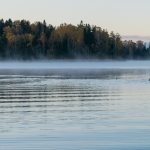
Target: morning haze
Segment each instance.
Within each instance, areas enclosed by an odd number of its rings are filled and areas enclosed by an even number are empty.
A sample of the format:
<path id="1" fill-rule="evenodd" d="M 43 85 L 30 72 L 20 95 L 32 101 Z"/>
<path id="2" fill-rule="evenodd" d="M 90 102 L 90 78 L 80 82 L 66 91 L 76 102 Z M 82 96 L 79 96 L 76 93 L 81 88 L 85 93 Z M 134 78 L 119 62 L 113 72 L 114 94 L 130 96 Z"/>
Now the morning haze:
<path id="1" fill-rule="evenodd" d="M 0 150 L 51 150 L 150 150 L 150 64 L 150 47 L 149 43 L 150 35 L 149 24 L 150 4 L 150 0 L 0 0 L 0 87 Z"/>

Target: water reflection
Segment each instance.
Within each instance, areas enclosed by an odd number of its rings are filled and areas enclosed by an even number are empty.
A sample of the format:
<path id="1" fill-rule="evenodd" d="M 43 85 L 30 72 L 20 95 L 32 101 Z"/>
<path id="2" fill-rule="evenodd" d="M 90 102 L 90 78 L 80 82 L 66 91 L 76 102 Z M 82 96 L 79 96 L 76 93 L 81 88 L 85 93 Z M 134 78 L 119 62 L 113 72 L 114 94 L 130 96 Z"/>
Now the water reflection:
<path id="1" fill-rule="evenodd" d="M 141 76 L 145 76 L 145 75 L 149 76 L 150 74 L 150 69 L 124 69 L 102 69 L 104 68 L 90 69 L 85 68 L 79 69 L 58 69 L 54 69 L 50 68 L 52 69 L 0 69 L 0 78 L 2 82 L 2 79 L 6 81 L 9 77 L 10 77 L 14 79 L 13 81 L 15 81 L 16 78 L 17 80 L 17 81 L 13 83 L 19 82 L 19 78 L 21 81 L 21 82 L 25 81 L 32 82 L 33 80 L 39 82 L 43 79 L 55 78 L 56 79 L 64 79 L 62 80 L 69 79 L 105 79 L 114 78 L 114 79 L 122 77 L 126 77 L 126 78 L 140 75 Z M 27 79 L 29 80 L 24 80 Z M 40 81 L 39 79 L 40 77 Z M 10 80 L 9 81 L 10 83 Z"/>
<path id="2" fill-rule="evenodd" d="M 1 75 L 0 80 L 0 124 L 1 122 L 0 131 L 0 148 L 5 149 L 49 149 L 49 147 L 53 147 L 55 149 L 72 149 L 72 145 L 77 149 L 111 149 L 145 149 L 150 148 L 149 139 L 150 141 L 150 123 L 149 119 L 150 115 L 150 103 L 149 99 L 150 95 L 149 91 L 150 87 L 149 78 L 149 70 L 142 69 L 138 70 L 124 69 L 126 70 L 110 70 L 94 70 L 85 72 L 67 72 L 68 79 L 63 79 L 67 75 L 62 73 L 54 72 L 51 70 L 47 72 L 47 76 L 30 74 L 23 75 L 27 78 L 21 77 L 21 74 L 17 75 Z M 86 75 L 87 79 L 81 79 Z"/>

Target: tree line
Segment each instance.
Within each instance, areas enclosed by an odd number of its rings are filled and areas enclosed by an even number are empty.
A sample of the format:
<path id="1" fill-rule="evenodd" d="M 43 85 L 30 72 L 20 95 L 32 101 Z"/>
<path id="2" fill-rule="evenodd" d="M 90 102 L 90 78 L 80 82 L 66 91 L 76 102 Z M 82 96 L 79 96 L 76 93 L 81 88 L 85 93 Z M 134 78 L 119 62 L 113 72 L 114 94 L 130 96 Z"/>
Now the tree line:
<path id="1" fill-rule="evenodd" d="M 25 60 L 34 59 L 45 59 L 43 58 L 52 59 L 73 59 L 80 58 L 87 59 L 91 58 L 104 59 L 108 58 L 111 59 L 148 59 L 150 55 L 150 47 L 146 47 L 145 43 L 142 41 L 133 42 L 132 40 L 122 40 L 121 36 L 117 33 L 116 35 L 114 32 L 108 33 L 108 31 L 94 25 L 84 24 L 82 20 L 78 25 L 66 24 L 66 23 L 59 25 L 61 26 L 56 27 L 50 24 L 47 24 L 45 20 L 41 22 L 30 23 L 29 21 L 25 20 L 17 20 L 13 21 L 9 19 L 5 21 L 2 18 L 0 21 L 0 60 L 9 59 L 21 59 Z"/>

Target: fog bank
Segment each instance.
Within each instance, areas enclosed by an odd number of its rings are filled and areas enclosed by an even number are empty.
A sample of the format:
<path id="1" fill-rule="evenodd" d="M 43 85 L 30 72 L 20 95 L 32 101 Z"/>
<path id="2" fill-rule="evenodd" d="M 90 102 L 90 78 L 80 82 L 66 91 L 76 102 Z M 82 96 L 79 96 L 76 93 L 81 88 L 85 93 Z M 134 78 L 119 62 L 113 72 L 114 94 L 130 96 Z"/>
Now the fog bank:
<path id="1" fill-rule="evenodd" d="M 83 68 L 87 69 L 93 68 L 97 69 L 96 68 L 115 68 L 119 69 L 118 68 L 122 69 L 123 68 L 150 68 L 150 61 L 83 61 L 85 62 L 81 61 L 44 61 L 40 62 L 0 62 L 0 69 L 60 69 L 70 69 Z"/>

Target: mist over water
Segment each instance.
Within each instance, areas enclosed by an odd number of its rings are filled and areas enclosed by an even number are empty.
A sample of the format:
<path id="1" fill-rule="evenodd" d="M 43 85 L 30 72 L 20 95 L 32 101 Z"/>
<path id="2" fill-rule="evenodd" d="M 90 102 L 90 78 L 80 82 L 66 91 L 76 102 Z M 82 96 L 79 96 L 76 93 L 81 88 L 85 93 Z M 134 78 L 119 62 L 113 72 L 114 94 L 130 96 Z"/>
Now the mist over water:
<path id="1" fill-rule="evenodd" d="M 39 76 L 40 77 L 60 79 L 102 79 L 106 78 L 107 79 L 115 77 L 117 78 L 120 76 L 124 77 L 128 77 L 127 75 L 132 73 L 132 77 L 138 77 L 144 75 L 149 75 L 150 63 L 150 61 L 48 61 L 44 61 L 40 62 L 1 62 L 0 65 L 0 74 L 2 79 L 6 75 L 16 75 L 22 77 L 22 76 L 31 77 Z"/>
<path id="2" fill-rule="evenodd" d="M 0 62 L 0 116 L 0 149 L 7 150 L 43 149 L 46 150 L 52 149 L 59 150 L 85 150 L 89 149 L 96 150 L 102 149 L 103 150 L 150 150 L 150 108 L 150 91 L 149 93 L 150 85 L 150 61 L 134 61 L 121 62 L 112 61 L 106 62 L 94 61 L 90 62 L 72 61 L 62 61 L 56 62 L 54 61 L 44 62 Z"/>
<path id="3" fill-rule="evenodd" d="M 0 62 L 0 69 L 39 69 L 37 68 L 44 69 L 48 69 L 70 68 L 74 69 L 75 68 L 96 68 L 94 69 L 99 68 L 150 68 L 150 61 L 50 61 L 32 62 L 17 62 L 11 61 L 13 62 L 7 61 L 9 62 Z"/>

